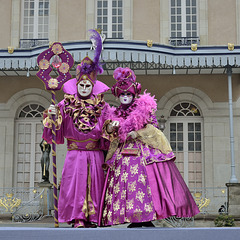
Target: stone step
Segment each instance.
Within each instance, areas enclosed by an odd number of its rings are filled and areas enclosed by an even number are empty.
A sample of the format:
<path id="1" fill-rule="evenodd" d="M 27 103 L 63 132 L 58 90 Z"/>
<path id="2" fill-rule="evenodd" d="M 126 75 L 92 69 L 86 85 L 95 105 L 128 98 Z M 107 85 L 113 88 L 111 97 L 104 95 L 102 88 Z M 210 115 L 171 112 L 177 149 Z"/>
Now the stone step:
<path id="1" fill-rule="evenodd" d="M 0 227 L 0 239 L 5 239 L 9 240 L 13 239 L 26 240 L 54 240 L 52 239 L 63 240 L 69 239 L 74 240 L 84 240 L 88 239 L 92 240 L 96 239 L 101 240 L 147 240 L 158 240 L 162 239 L 167 240 L 175 240 L 179 239 L 190 240 L 194 239 L 205 240 L 210 240 L 214 239 L 223 240 L 235 240 L 239 239 L 240 233 L 240 228 L 233 227 L 231 228 L 143 228 L 139 229 L 117 228 L 108 228 L 86 229 L 60 228 L 52 228 L 10 227 Z"/>

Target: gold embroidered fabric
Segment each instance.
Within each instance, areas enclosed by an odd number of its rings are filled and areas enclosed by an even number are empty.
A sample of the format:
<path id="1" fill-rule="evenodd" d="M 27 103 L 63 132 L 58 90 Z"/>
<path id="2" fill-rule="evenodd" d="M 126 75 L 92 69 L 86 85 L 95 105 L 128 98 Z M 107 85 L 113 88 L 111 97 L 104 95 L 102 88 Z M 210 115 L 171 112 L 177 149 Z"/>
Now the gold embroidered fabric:
<path id="1" fill-rule="evenodd" d="M 110 170 L 108 181 L 108 186 L 106 191 L 105 200 L 105 207 L 103 210 L 103 221 L 107 221 L 108 223 L 117 224 L 125 222 L 131 222 L 136 220 L 141 221 L 144 219 L 149 220 L 156 220 L 156 215 L 151 197 L 151 191 L 150 187 L 146 181 L 147 177 L 145 172 L 138 162 L 129 165 L 130 157 L 124 157 L 125 161 L 113 166 Z M 130 171 L 126 171 L 127 168 Z"/>
<path id="2" fill-rule="evenodd" d="M 88 150 L 92 150 L 97 149 L 95 148 L 99 145 L 95 142 L 89 142 L 86 146 L 87 151 Z"/>
<path id="3" fill-rule="evenodd" d="M 78 147 L 76 143 L 75 142 L 71 143 L 68 147 L 68 150 L 78 150 Z"/>
<path id="4" fill-rule="evenodd" d="M 107 153 L 107 155 L 105 161 L 106 161 L 112 158 L 113 155 L 116 151 L 118 147 L 119 143 L 119 139 L 117 138 L 115 139 L 111 142 L 110 143 L 109 149 Z"/>
<path id="5" fill-rule="evenodd" d="M 68 141 L 68 151 L 75 150 L 99 150 L 99 139 L 94 139 L 88 138 L 90 139 L 82 140 L 83 141 L 71 139 L 67 139 Z"/>
<path id="6" fill-rule="evenodd" d="M 93 201 L 91 195 L 91 177 L 90 166 L 88 163 L 88 169 L 87 186 L 86 195 L 82 209 L 82 213 L 83 212 L 85 213 L 85 217 L 88 218 L 88 216 L 96 214 L 96 212 Z"/>
<path id="7" fill-rule="evenodd" d="M 167 139 L 163 133 L 162 132 L 162 131 L 150 124 L 149 124 L 144 128 L 142 129 L 137 131 L 138 136 L 139 135 L 138 139 L 144 143 L 154 148 L 159 149 L 162 153 L 167 154 L 173 151 Z"/>
<path id="8" fill-rule="evenodd" d="M 100 94 L 89 99 L 79 99 L 73 95 L 65 94 L 64 97 L 64 112 L 70 116 L 70 118 L 72 118 L 75 128 L 79 131 L 85 132 L 89 132 L 96 127 L 99 118 L 101 114 L 101 112 L 105 105 L 105 102 L 103 98 L 103 95 Z"/>

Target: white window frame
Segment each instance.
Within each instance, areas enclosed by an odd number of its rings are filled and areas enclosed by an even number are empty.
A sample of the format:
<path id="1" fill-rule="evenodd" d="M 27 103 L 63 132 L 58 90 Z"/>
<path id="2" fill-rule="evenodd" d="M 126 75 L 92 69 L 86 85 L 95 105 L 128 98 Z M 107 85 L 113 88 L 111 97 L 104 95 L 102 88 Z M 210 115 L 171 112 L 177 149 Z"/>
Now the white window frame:
<path id="1" fill-rule="evenodd" d="M 47 24 L 46 24 L 48 29 L 46 33 L 46 31 L 43 31 L 39 32 L 39 2 L 45 2 L 45 0 L 21 0 L 21 39 L 48 39 L 49 37 L 49 27 L 50 9 L 50 2 L 49 0 L 48 9 Z M 25 32 L 24 30 L 24 26 L 28 26 L 29 28 L 29 26 L 27 23 L 26 25 L 24 24 L 24 20 L 26 16 L 24 14 L 25 9 L 24 5 L 25 1 L 28 1 L 29 5 L 31 3 L 29 2 L 34 2 L 34 6 L 33 11 L 34 9 L 33 24 L 33 31 L 31 32 L 29 31 Z M 41 34 L 45 34 L 48 36 L 38 36 Z M 45 21 L 47 19 L 43 17 L 43 21 Z M 30 34 L 33 34 L 33 37 L 30 37 Z M 42 24 L 43 26 L 44 29 L 44 24 Z M 44 12 L 44 7 L 43 10 Z M 27 36 L 24 35 L 26 34 Z"/>
<path id="2" fill-rule="evenodd" d="M 19 148 L 18 150 L 19 142 L 19 125 L 22 124 L 24 125 L 24 128 L 27 124 L 30 125 L 30 138 L 31 136 L 30 144 L 31 142 L 30 149 L 30 158 L 29 165 L 30 163 L 29 175 L 29 185 L 28 187 L 32 188 L 37 186 L 37 182 L 38 183 L 42 180 L 41 175 L 42 177 L 41 160 L 41 155 L 42 153 L 40 147 L 42 132 L 37 131 L 37 125 L 41 125 L 42 127 L 41 119 L 42 121 L 42 115 L 40 118 L 39 114 L 43 115 L 42 114 L 42 112 L 38 111 L 38 107 L 33 109 L 30 107 L 31 111 L 26 112 L 22 110 L 27 106 L 31 104 L 27 104 L 23 107 L 22 107 L 18 113 L 17 118 L 15 121 L 15 152 L 14 157 L 15 155 L 14 166 L 14 186 L 19 187 L 25 187 L 23 186 L 19 186 L 20 182 L 18 182 L 18 160 Z M 23 170 L 22 168 L 23 178 L 22 183 L 24 186 L 27 182 L 25 182 L 24 175 L 25 172 L 26 174 L 26 169 L 24 169 L 24 159 L 23 161 Z M 19 117 L 20 113 L 21 112 L 28 113 L 30 114 L 27 114 L 23 117 Z M 43 105 L 36 103 L 31 103 L 34 105 L 40 106 L 43 110 Z M 39 166 L 40 164 L 40 169 L 36 170 L 35 166 L 37 162 Z M 36 174 L 38 174 L 39 178 L 40 179 L 36 179 Z M 24 137 L 27 133 L 25 132 L 23 133 Z M 25 149 L 24 154 L 26 153 L 26 148 L 23 149 Z M 24 140 L 24 141 L 26 145 L 26 141 Z M 36 156 L 38 155 L 39 157 Z"/>
<path id="3" fill-rule="evenodd" d="M 32 188 L 37 186 L 36 184 L 40 182 L 41 181 L 41 165 L 39 170 L 35 169 L 36 159 L 36 154 L 41 154 L 41 150 L 39 144 L 40 144 L 41 140 L 42 139 L 39 139 L 39 143 L 35 141 L 37 140 L 36 139 L 37 129 L 36 131 L 37 124 L 41 124 L 39 119 L 37 119 L 29 121 L 28 119 L 24 119 L 22 120 L 16 120 L 15 125 L 16 133 L 15 131 L 15 136 L 19 137 L 19 125 L 22 124 L 24 125 L 29 124 L 31 127 L 31 134 L 30 132 L 31 139 L 30 160 L 29 165 L 30 163 L 30 168 L 29 172 L 30 176 L 29 179 L 29 185 L 28 187 Z M 18 159 L 17 159 L 19 151 L 18 150 L 18 141 L 16 138 L 15 147 L 15 162 L 14 166 L 15 170 L 14 178 L 14 185 L 17 187 L 25 187 L 23 186 L 19 186 L 20 182 L 18 184 Z M 23 177 L 22 184 L 26 184 L 24 177 L 24 173 L 26 172 L 26 169 L 24 169 L 24 161 L 23 163 L 23 171 L 22 169 Z M 35 174 L 38 174 L 40 177 L 39 179 L 35 180 Z M 39 160 L 39 164 L 41 164 L 40 159 L 37 160 Z"/>
<path id="4" fill-rule="evenodd" d="M 187 8 L 186 3 L 187 0 L 175 0 L 175 1 L 177 5 L 177 1 L 181 1 L 181 12 L 180 17 L 181 15 L 181 21 L 180 26 L 181 24 L 181 30 L 178 31 L 177 28 L 177 23 L 178 25 L 177 19 L 173 24 L 175 24 L 176 29 L 174 30 L 172 30 L 172 20 L 171 21 L 172 16 L 178 17 L 177 16 L 177 14 L 173 15 L 172 14 L 171 9 L 172 11 L 172 3 L 171 5 L 172 0 L 170 0 L 169 3 L 169 11 L 170 21 L 169 20 L 170 27 L 169 25 L 170 33 L 170 41 L 175 42 L 174 46 L 175 45 L 189 45 L 188 42 L 194 43 L 198 42 L 197 38 L 199 37 L 199 4 L 197 0 L 196 1 L 196 28 L 198 29 L 194 30 L 191 30 L 191 36 L 187 36 L 187 32 L 190 30 L 187 30 L 187 23 L 186 19 L 187 15 L 186 8 Z M 193 31 L 196 32 L 196 36 L 193 36 Z M 182 33 L 181 34 L 181 36 L 178 36 L 178 32 Z M 191 20 L 190 23 L 192 27 L 193 22 Z M 172 36 L 172 33 L 175 32 L 175 36 Z M 175 4 L 175 11 L 177 11 L 177 8 Z M 192 13 L 191 15 L 190 13 L 190 17 L 193 17 Z M 190 6 L 192 10 L 192 6 L 190 4 Z M 182 42 L 181 43 L 181 44 L 178 43 Z M 193 0 L 189 0 L 191 1 Z"/>
<path id="5" fill-rule="evenodd" d="M 203 135 L 204 131 L 203 130 L 203 119 L 200 117 L 178 117 L 173 116 L 169 117 L 166 128 L 166 132 L 168 133 L 168 138 L 170 143 L 170 124 L 173 123 L 182 123 L 183 125 L 183 150 L 184 158 L 183 167 L 184 171 L 183 176 L 184 180 L 188 186 L 189 180 L 189 159 L 188 152 L 189 154 L 188 147 L 188 123 L 201 123 L 201 154 L 202 168 L 201 166 L 202 172 L 202 187 L 204 187 L 204 162 Z M 175 154 L 177 151 L 175 152 L 174 150 Z"/>
<path id="6" fill-rule="evenodd" d="M 103 12 L 101 16 L 107 16 L 107 31 L 106 31 L 102 29 L 103 23 L 98 24 L 98 16 L 99 18 L 98 11 L 98 1 L 100 0 L 96 0 L 96 23 L 95 23 L 98 29 L 99 27 L 102 31 L 102 34 L 104 34 L 108 37 L 106 38 L 114 38 L 118 39 L 119 38 L 123 38 L 124 20 L 124 13 L 123 15 L 124 7 L 124 0 L 120 0 L 122 1 L 122 14 L 120 15 L 117 14 L 116 17 L 118 18 L 119 16 L 122 17 L 122 23 L 116 23 L 117 26 L 121 25 L 122 26 L 122 30 L 120 31 L 118 30 L 114 31 L 113 29 L 113 25 L 114 23 L 112 22 L 113 16 L 112 12 L 113 8 L 112 4 L 113 0 L 104 0 L 101 2 L 106 1 L 107 3 L 107 15 L 103 15 Z M 113 37 L 114 32 L 116 32 L 117 37 Z M 123 36 L 121 37 L 118 36 L 119 33 Z M 117 9 L 116 7 L 117 11 L 118 11 L 118 6 Z M 117 1 L 119 0 L 115 0 Z M 101 28 L 100 26 L 101 24 Z"/>

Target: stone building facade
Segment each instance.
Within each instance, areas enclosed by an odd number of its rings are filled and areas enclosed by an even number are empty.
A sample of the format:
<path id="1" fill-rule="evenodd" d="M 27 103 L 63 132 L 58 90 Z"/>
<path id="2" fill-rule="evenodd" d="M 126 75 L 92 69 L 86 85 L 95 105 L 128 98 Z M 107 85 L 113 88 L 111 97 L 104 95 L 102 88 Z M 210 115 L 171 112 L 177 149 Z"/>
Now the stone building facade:
<path id="1" fill-rule="evenodd" d="M 59 41 L 74 56 L 75 64 L 71 72 L 74 78 L 75 74 L 74 69 L 84 56 L 92 54 L 91 47 L 88 36 L 88 29 L 101 29 L 105 37 L 102 54 L 105 71 L 98 79 L 111 86 L 115 83 L 112 77 L 113 69 L 119 66 L 128 66 L 135 70 L 137 77 L 143 88 L 155 95 L 158 103 L 157 115 L 159 120 L 164 118 L 166 127 L 164 131 L 170 141 L 177 158 L 176 163 L 190 189 L 194 192 L 208 190 L 210 198 L 221 199 L 216 205 L 214 211 L 224 203 L 226 183 L 237 183 L 240 178 L 240 81 L 240 27 L 240 0 L 218 0 L 218 4 L 213 0 L 153 0 L 147 1 L 137 0 L 28 0 L 0 0 L 1 31 L 0 48 L 0 87 L 2 91 L 0 97 L 0 188 L 11 187 L 35 187 L 41 180 L 41 170 L 40 163 L 41 151 L 39 145 L 42 133 L 41 118 L 42 111 L 50 105 L 52 93 L 45 91 L 43 83 L 36 77 L 37 68 L 36 59 L 39 53 L 48 48 L 49 43 Z M 58 177 L 60 178 L 66 150 L 65 146 L 57 146 Z M 109 91 L 104 98 L 111 104 L 118 104 Z M 56 95 L 59 102 L 64 96 L 60 90 Z"/>

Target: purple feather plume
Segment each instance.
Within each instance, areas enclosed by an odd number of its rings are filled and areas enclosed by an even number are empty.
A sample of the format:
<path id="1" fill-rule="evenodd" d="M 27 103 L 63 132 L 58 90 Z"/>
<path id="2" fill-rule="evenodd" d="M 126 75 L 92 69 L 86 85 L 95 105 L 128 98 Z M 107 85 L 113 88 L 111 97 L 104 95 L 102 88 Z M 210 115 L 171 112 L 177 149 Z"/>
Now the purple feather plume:
<path id="1" fill-rule="evenodd" d="M 101 65 L 103 65 L 98 61 L 100 61 L 100 57 L 102 49 L 102 40 L 100 35 L 96 30 L 92 29 L 89 30 L 90 34 L 90 40 L 94 42 L 96 47 L 95 50 L 94 58 L 93 61 L 95 66 L 94 67 L 96 71 L 100 74 L 103 73 L 103 69 Z"/>

